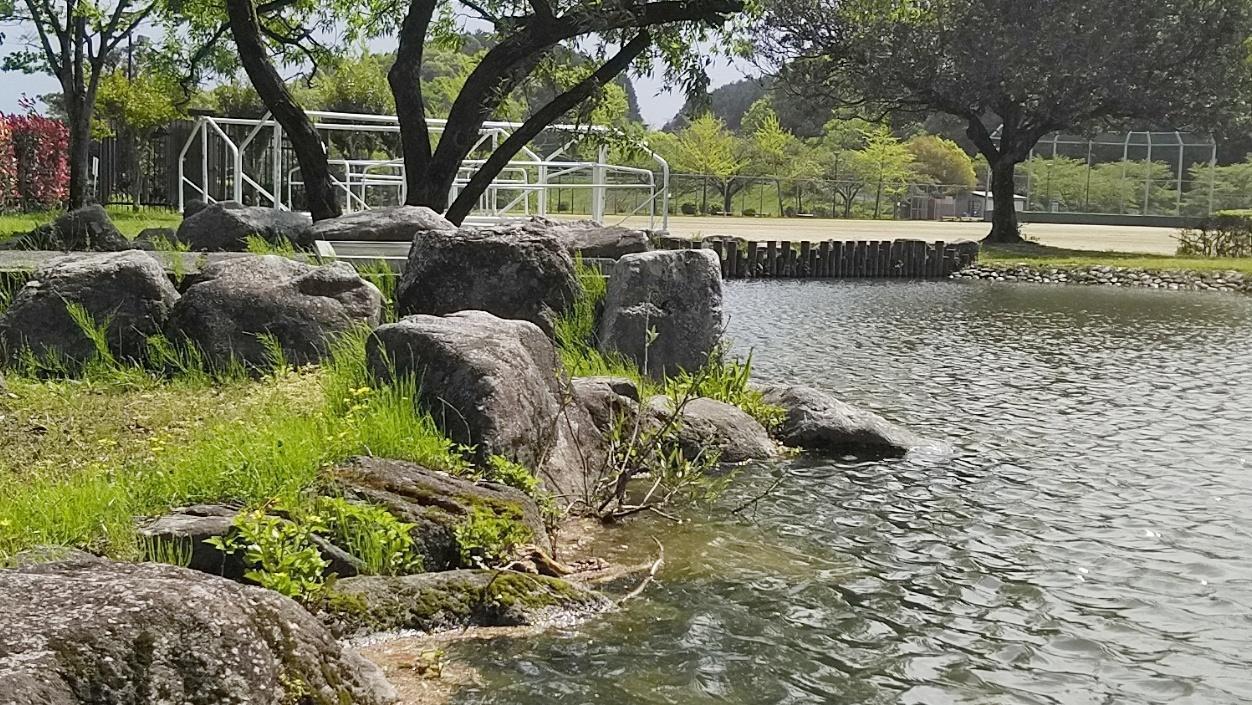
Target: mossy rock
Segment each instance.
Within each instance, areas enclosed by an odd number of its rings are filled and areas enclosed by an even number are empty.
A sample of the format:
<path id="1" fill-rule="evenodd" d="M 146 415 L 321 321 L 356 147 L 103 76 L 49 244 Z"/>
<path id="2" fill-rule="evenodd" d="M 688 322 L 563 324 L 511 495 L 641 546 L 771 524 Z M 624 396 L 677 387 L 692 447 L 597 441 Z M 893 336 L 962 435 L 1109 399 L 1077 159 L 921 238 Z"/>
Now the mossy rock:
<path id="1" fill-rule="evenodd" d="M 494 483 L 474 483 L 404 461 L 359 457 L 331 470 L 331 483 L 347 497 L 383 507 L 403 522 L 415 525 L 412 533 L 416 548 L 427 570 L 438 571 L 461 567 L 462 550 L 457 541 L 455 527 L 468 520 L 479 510 L 485 510 L 501 518 L 524 526 L 535 541 L 544 536 L 545 531 L 540 512 L 534 500 L 519 490 Z"/>
<path id="2" fill-rule="evenodd" d="M 406 629 L 429 632 L 472 626 L 523 626 L 602 611 L 610 606 L 609 601 L 599 594 L 560 579 L 507 571 L 481 570 L 455 570 L 406 576 L 361 576 L 337 581 L 323 604 L 320 617 L 340 637 L 358 636 L 377 632 Z"/>

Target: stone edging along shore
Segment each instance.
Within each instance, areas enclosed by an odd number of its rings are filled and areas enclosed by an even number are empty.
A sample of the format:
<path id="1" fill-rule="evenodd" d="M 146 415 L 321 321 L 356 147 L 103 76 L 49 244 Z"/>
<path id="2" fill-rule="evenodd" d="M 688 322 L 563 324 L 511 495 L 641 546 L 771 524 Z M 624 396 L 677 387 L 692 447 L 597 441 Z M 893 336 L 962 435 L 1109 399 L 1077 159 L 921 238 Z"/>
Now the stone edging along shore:
<path id="1" fill-rule="evenodd" d="M 1193 291 L 1228 291 L 1252 294 L 1252 276 L 1233 271 L 1217 271 L 1173 269 L 1169 270 L 1153 270 L 1102 265 L 1060 266 L 1053 265 L 977 263 L 951 275 L 951 279 L 971 279 L 1048 284 L 1098 285 Z"/>

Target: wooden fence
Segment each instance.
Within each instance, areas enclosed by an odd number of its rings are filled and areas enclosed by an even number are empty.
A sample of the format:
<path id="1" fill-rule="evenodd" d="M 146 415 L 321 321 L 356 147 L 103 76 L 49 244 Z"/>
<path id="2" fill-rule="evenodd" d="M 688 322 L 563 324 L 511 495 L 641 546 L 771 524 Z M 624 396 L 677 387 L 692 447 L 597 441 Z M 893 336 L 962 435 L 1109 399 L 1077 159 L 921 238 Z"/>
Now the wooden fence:
<path id="1" fill-rule="evenodd" d="M 977 257 L 976 248 L 950 244 L 941 241 L 927 242 L 918 240 L 793 242 L 789 241 L 745 241 L 726 238 L 706 238 L 703 242 L 670 238 L 661 244 L 666 249 L 712 249 L 720 258 L 723 277 L 728 279 L 759 278 L 944 278 L 974 262 Z"/>

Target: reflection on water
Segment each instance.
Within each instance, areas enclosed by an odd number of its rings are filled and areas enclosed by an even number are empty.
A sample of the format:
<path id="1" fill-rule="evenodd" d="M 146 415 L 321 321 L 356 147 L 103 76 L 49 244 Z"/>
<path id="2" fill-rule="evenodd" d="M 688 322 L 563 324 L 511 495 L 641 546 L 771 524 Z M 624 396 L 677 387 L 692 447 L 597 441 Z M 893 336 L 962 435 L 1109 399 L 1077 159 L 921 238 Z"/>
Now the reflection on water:
<path id="1" fill-rule="evenodd" d="M 666 544 L 669 561 L 659 585 L 621 612 L 546 637 L 463 646 L 455 655 L 481 667 L 487 684 L 459 696 L 461 703 L 928 703 L 1241 703 L 1252 696 L 1252 298 L 1112 289 L 935 283 L 742 283 L 728 286 L 729 331 L 740 347 L 754 349 L 757 376 L 822 386 L 957 447 L 955 456 L 848 465 L 803 462 L 749 471 L 724 504 L 734 506 L 784 472 L 791 477 L 745 521 L 717 512 L 682 527 L 640 522 L 609 537 L 608 548 L 642 558 L 654 533 Z"/>

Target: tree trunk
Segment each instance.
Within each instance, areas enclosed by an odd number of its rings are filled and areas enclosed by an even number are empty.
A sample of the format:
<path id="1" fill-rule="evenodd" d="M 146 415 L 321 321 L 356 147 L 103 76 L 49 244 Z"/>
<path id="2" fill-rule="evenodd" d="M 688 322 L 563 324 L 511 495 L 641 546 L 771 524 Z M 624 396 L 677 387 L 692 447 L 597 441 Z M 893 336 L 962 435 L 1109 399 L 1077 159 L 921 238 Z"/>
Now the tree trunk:
<path id="1" fill-rule="evenodd" d="M 226 0 L 229 22 L 241 62 L 253 86 L 275 120 L 280 124 L 291 143 L 297 159 L 311 216 L 315 221 L 338 217 L 342 212 L 337 201 L 337 191 L 330 174 L 325 146 L 309 118 L 296 102 L 272 63 L 262 39 L 254 5 L 250 0 Z"/>
<path id="2" fill-rule="evenodd" d="M 1010 157 L 1003 156 L 992 165 L 992 187 L 993 207 L 992 230 L 983 242 L 992 243 L 1015 243 L 1022 242 L 1018 221 L 1016 206 L 1014 177 L 1016 162 Z"/>
<path id="3" fill-rule="evenodd" d="M 69 184 L 66 207 L 71 210 L 83 207 L 87 202 L 90 173 L 90 151 L 91 137 L 90 130 L 92 114 L 91 104 L 85 105 L 81 96 L 82 87 L 69 89 L 65 94 L 68 123 L 68 148 Z"/>
<path id="4" fill-rule="evenodd" d="M 436 0 L 412 0 L 400 31 L 396 60 L 387 74 L 388 82 L 395 100 L 400 132 L 401 152 L 405 168 L 406 202 L 415 205 L 428 205 L 419 195 L 423 193 L 432 154 L 429 129 L 426 120 L 424 98 L 421 87 L 421 70 L 424 57 L 424 47 L 431 19 L 436 8 Z"/>

